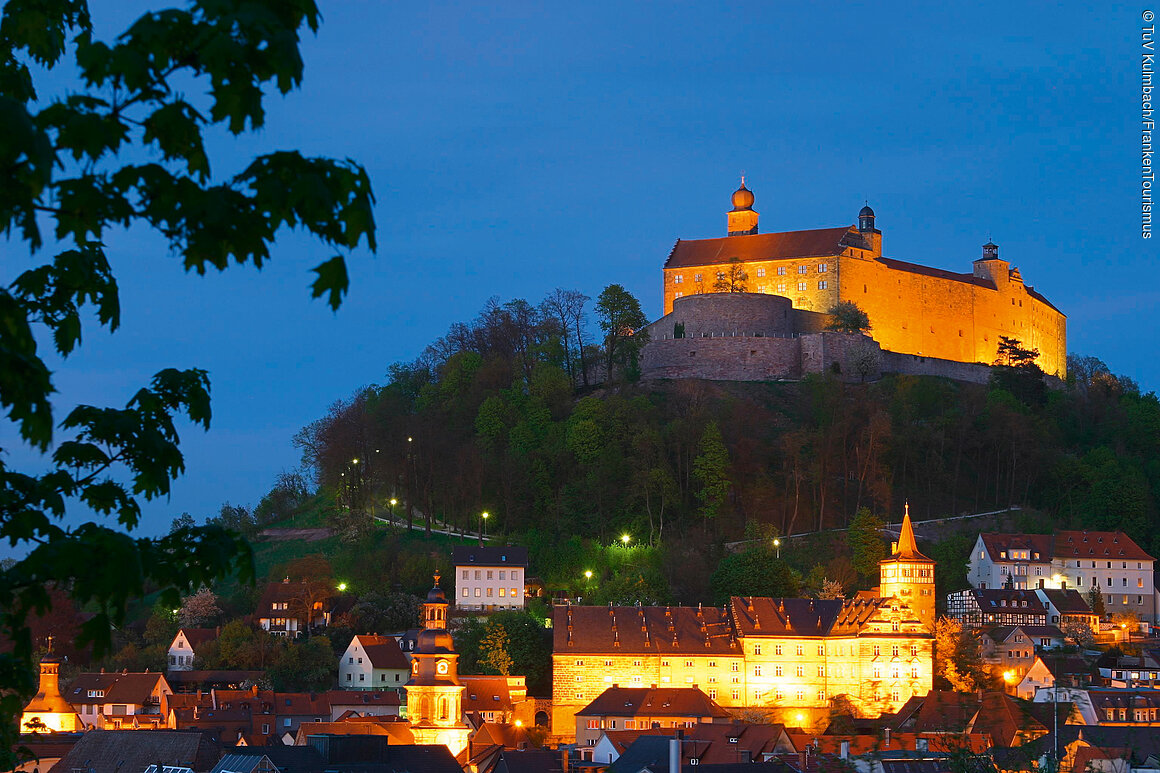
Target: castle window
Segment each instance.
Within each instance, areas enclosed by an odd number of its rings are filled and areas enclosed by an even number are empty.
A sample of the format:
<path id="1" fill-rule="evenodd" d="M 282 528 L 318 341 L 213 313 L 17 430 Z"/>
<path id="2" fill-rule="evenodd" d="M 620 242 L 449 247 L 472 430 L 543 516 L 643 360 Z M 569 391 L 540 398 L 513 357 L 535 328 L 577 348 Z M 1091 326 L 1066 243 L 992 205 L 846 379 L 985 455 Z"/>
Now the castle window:
<path id="1" fill-rule="evenodd" d="M 777 655 L 782 655 L 783 653 L 783 648 L 781 644 L 776 644 L 774 650 L 774 654 Z"/>
<path id="2" fill-rule="evenodd" d="M 797 645 L 796 648 L 796 655 L 801 656 L 805 653 L 804 652 L 803 645 Z"/>
<path id="3" fill-rule="evenodd" d="M 787 272 L 786 266 L 777 266 L 777 275 L 781 276 L 785 276 Z"/>
<path id="4" fill-rule="evenodd" d="M 678 298 L 683 297 L 683 292 L 677 291 L 673 297 Z"/>
<path id="5" fill-rule="evenodd" d="M 800 282 L 797 284 L 797 288 L 799 292 L 803 292 L 806 290 L 807 284 L 806 282 Z"/>
<path id="6" fill-rule="evenodd" d="M 732 691 L 732 700 L 736 701 L 740 700 L 740 691 L 735 689 L 733 690 Z"/>
<path id="7" fill-rule="evenodd" d="M 719 280 L 724 280 L 725 276 L 724 272 L 719 270 L 716 274 L 716 278 Z"/>
<path id="8" fill-rule="evenodd" d="M 822 289 L 823 290 L 827 288 L 827 281 L 825 280 L 819 280 L 818 285 L 818 289 Z"/>
<path id="9" fill-rule="evenodd" d="M 826 273 L 828 270 L 828 264 L 824 263 L 820 263 L 818 267 L 818 273 Z"/>
<path id="10" fill-rule="evenodd" d="M 711 700 L 716 700 L 717 696 L 717 690 L 712 688 L 708 689 L 708 695 Z"/>
<path id="11" fill-rule="evenodd" d="M 800 274 L 804 274 L 808 273 L 808 266 L 803 264 L 798 266 L 798 273 Z"/>
<path id="12" fill-rule="evenodd" d="M 699 273 L 698 273 L 694 275 L 694 280 L 695 282 L 699 282 L 703 281 L 703 275 Z"/>
<path id="13" fill-rule="evenodd" d="M 894 703 L 900 701 L 900 692 L 897 690 L 893 690 L 891 694 L 891 698 Z"/>
<path id="14" fill-rule="evenodd" d="M 805 695 L 804 690 L 798 690 L 795 695 L 797 701 L 801 702 L 805 700 Z"/>
<path id="15" fill-rule="evenodd" d="M 868 287 L 865 283 L 864 286 L 864 294 L 868 292 Z"/>
<path id="16" fill-rule="evenodd" d="M 753 650 L 753 654 L 756 655 L 761 655 L 761 645 L 759 644 L 755 644 Z"/>
<path id="17" fill-rule="evenodd" d="M 785 283 L 778 283 L 776 292 L 782 294 L 786 293 L 786 287 L 787 287 Z"/>
<path id="18" fill-rule="evenodd" d="M 804 666 L 798 665 L 795 670 L 795 675 L 799 677 L 804 676 Z"/>
<path id="19" fill-rule="evenodd" d="M 756 271 L 756 275 L 759 277 L 764 277 L 765 275 L 765 268 L 757 268 Z"/>
<path id="20" fill-rule="evenodd" d="M 777 665 L 776 667 L 775 665 L 775 676 L 779 676 L 777 677 L 783 676 L 783 668 L 781 665 Z"/>
<path id="21" fill-rule="evenodd" d="M 958 331 L 958 335 L 959 337 L 963 337 L 963 332 L 961 329 Z"/>
<path id="22" fill-rule="evenodd" d="M 753 674 L 756 677 L 760 677 L 762 674 L 762 670 L 761 665 L 754 665 Z"/>
<path id="23" fill-rule="evenodd" d="M 683 275 L 674 275 L 674 284 L 681 284 L 683 281 Z"/>

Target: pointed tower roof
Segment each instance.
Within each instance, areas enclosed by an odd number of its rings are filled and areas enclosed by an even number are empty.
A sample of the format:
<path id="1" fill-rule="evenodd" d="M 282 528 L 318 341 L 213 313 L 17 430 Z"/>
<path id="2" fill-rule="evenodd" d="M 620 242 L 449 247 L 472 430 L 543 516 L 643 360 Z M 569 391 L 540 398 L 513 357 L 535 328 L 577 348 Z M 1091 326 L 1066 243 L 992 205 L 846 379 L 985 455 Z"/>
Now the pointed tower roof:
<path id="1" fill-rule="evenodd" d="M 909 506 L 906 502 L 900 536 L 892 558 L 912 560 L 920 560 L 933 562 L 933 560 L 919 552 L 909 514 Z"/>

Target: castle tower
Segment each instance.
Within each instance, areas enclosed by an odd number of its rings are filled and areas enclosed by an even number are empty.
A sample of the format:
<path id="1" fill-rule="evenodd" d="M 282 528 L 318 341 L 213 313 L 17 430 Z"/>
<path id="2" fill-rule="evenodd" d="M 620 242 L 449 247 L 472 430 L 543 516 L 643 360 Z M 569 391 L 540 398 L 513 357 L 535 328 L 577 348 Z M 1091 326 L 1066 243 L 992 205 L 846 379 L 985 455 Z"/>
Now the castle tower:
<path id="1" fill-rule="evenodd" d="M 406 686 L 408 717 L 416 744 L 441 744 L 446 746 L 454 756 L 467 747 L 469 728 L 463 721 L 462 698 L 465 688 L 457 677 L 457 656 L 452 638 L 447 629 L 448 602 L 443 591 L 439 586 L 440 575 L 436 572 L 434 586 L 429 592 L 423 606 L 424 630 L 419 633 L 411 661 L 412 675 Z"/>
<path id="2" fill-rule="evenodd" d="M 727 229 L 727 236 L 748 235 L 757 234 L 759 213 L 753 210 L 754 194 L 746 188 L 743 175 L 739 189 L 732 194 L 733 209 L 727 213 L 728 222 Z"/>
<path id="3" fill-rule="evenodd" d="M 40 662 L 40 672 L 39 687 L 37 694 L 25 708 L 20 719 L 20 729 L 21 733 L 38 732 L 80 732 L 83 728 L 75 710 L 64 698 L 59 688 L 59 670 L 62 659 L 51 655 L 51 636 L 49 642 L 49 652 Z"/>
<path id="4" fill-rule="evenodd" d="M 988 279 L 995 283 L 997 288 L 1004 288 L 1010 279 L 1009 263 L 999 258 L 999 247 L 989 240 L 983 247 L 983 253 L 981 258 L 975 260 L 973 264 L 973 276 Z"/>
<path id="5" fill-rule="evenodd" d="M 882 232 L 876 227 L 874 210 L 867 203 L 860 211 L 858 217 L 858 230 L 869 245 L 873 254 L 880 257 L 882 253 Z"/>
<path id="6" fill-rule="evenodd" d="M 898 542 L 892 544 L 892 557 L 880 561 L 880 597 L 885 598 L 895 597 L 905 602 L 925 625 L 933 625 L 935 614 L 934 576 L 935 562 L 918 551 L 907 504 Z"/>

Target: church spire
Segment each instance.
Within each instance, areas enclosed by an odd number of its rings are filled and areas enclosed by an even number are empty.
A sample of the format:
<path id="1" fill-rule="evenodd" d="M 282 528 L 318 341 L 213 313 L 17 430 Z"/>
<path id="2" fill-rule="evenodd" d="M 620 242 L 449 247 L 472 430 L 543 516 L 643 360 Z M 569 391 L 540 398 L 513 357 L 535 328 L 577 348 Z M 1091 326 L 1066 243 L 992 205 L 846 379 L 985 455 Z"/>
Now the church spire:
<path id="1" fill-rule="evenodd" d="M 916 541 L 911 520 L 909 514 L 909 505 L 906 501 L 904 508 L 904 519 L 901 528 L 899 539 L 893 554 L 898 557 L 903 558 L 917 558 L 925 560 L 929 560 L 919 552 Z"/>

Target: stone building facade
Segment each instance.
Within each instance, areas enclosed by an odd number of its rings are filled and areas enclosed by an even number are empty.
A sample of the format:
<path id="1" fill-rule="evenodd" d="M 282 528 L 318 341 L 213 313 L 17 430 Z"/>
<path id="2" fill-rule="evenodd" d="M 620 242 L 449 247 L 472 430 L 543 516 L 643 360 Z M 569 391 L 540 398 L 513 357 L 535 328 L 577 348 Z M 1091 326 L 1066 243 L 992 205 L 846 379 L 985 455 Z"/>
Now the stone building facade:
<path id="1" fill-rule="evenodd" d="M 1020 271 L 999 257 L 998 246 L 988 242 L 969 273 L 957 273 L 882 256 L 882 232 L 875 226 L 875 213 L 867 206 L 860 212 L 857 226 L 760 234 L 753 194 L 743 185 L 733 196 L 733 209 L 728 215 L 728 237 L 677 241 L 663 268 L 664 313 L 670 313 L 679 298 L 716 292 L 718 279 L 727 281 L 736 266 L 746 273 L 745 287 L 751 293 L 776 295 L 789 300 L 794 310 L 824 312 L 839 301 L 852 301 L 869 315 L 874 339 L 889 352 L 966 363 L 993 363 L 1000 335 L 1014 338 L 1039 351 L 1038 363 L 1048 375 L 1066 376 L 1066 317 L 1044 297 L 1023 281 Z"/>
<path id="2" fill-rule="evenodd" d="M 823 600 L 735 597 L 724 607 L 616 607 L 556 606 L 554 616 L 552 736 L 569 742 L 575 734 L 575 714 L 609 687 L 698 687 L 712 700 L 729 710 L 768 710 L 773 720 L 804 727 L 824 722 L 834 705 L 846 703 L 863 717 L 896 710 L 913 695 L 923 695 L 932 687 L 932 636 L 911 609 L 898 599 Z"/>

